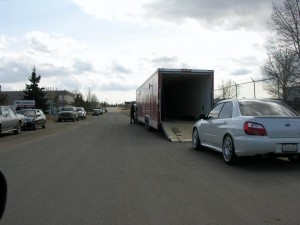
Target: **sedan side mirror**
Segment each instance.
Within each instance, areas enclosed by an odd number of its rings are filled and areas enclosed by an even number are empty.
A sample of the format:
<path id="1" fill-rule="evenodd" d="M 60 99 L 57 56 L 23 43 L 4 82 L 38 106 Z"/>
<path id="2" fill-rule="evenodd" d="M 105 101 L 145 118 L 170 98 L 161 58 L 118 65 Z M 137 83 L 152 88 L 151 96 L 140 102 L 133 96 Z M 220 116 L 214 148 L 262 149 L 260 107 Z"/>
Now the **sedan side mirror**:
<path id="1" fill-rule="evenodd" d="M 199 114 L 199 119 L 207 119 L 206 115 L 204 114 Z"/>
<path id="2" fill-rule="evenodd" d="M 0 221 L 4 213 L 6 204 L 7 194 L 7 184 L 6 179 L 3 173 L 0 168 Z"/>

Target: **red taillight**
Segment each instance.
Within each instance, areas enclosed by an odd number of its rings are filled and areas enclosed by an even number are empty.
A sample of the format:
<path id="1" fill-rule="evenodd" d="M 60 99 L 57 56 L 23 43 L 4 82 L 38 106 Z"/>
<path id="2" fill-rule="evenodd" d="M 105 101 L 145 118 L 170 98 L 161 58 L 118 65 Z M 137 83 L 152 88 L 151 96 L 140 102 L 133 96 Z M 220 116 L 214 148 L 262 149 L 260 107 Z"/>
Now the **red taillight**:
<path id="1" fill-rule="evenodd" d="M 249 135 L 255 135 L 266 136 L 267 134 L 267 133 L 263 125 L 257 123 L 251 122 L 245 122 L 244 125 L 244 132 Z"/>

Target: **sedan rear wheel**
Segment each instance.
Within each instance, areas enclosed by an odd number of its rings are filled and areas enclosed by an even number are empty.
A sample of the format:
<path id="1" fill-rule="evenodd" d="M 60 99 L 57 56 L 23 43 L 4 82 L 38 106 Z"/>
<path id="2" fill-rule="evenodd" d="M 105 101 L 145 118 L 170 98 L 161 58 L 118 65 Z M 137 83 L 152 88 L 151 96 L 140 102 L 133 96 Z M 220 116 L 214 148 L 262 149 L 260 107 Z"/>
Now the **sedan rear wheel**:
<path id="1" fill-rule="evenodd" d="M 201 142 L 199 137 L 198 132 L 196 128 L 193 129 L 192 138 L 192 146 L 194 150 L 199 150 L 201 147 Z"/>
<path id="2" fill-rule="evenodd" d="M 226 164 L 231 165 L 236 163 L 237 159 L 237 157 L 235 153 L 234 143 L 232 137 L 230 135 L 226 135 L 223 141 L 222 151 L 223 155 L 223 158 Z"/>

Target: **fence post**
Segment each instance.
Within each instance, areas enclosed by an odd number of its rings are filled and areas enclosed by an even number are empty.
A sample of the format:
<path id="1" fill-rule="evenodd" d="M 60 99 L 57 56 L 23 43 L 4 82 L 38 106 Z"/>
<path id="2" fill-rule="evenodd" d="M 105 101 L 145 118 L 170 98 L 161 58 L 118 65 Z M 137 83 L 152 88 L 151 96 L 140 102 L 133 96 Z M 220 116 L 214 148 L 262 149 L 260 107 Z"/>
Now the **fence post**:
<path id="1" fill-rule="evenodd" d="M 235 83 L 236 94 L 236 98 L 238 98 L 238 96 L 237 92 L 238 94 L 237 89 L 237 85 L 233 80 L 234 85 Z"/>
<path id="2" fill-rule="evenodd" d="M 256 93 L 255 82 L 251 77 L 249 78 L 253 81 L 254 87 L 254 98 L 256 98 Z"/>

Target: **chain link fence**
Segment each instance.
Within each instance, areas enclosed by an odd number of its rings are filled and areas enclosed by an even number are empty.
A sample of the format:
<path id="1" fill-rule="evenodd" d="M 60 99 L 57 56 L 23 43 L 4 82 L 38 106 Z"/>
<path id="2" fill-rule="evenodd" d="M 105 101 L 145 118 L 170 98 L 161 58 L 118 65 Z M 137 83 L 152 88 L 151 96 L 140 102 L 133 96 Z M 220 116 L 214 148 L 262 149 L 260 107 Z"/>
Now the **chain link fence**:
<path id="1" fill-rule="evenodd" d="M 257 99 L 264 98 L 271 98 L 272 96 L 267 92 L 265 87 L 266 81 L 271 79 L 267 79 L 255 80 L 251 78 L 250 77 L 251 81 L 240 83 L 235 83 L 233 80 L 233 85 L 216 89 L 214 91 L 214 98 L 217 99 L 223 99 L 223 93 L 224 89 L 227 89 L 227 96 L 224 98 L 259 98 Z"/>
<path id="2" fill-rule="evenodd" d="M 222 101 L 220 100 L 231 98 L 237 98 L 241 99 L 243 98 L 248 99 L 252 99 L 273 98 L 280 99 L 280 90 L 279 86 L 275 87 L 277 88 L 277 92 L 276 96 L 273 96 L 269 94 L 266 88 L 267 82 L 269 79 L 253 80 L 255 79 L 250 78 L 250 81 L 246 82 L 236 83 L 232 81 L 233 85 L 216 89 L 214 91 L 214 96 L 215 102 Z M 287 101 L 286 102 L 288 105 L 294 109 L 299 112 L 300 110 L 300 87 L 292 87 L 294 88 L 289 88 L 288 97 Z M 224 97 L 224 89 L 226 89 L 225 92 L 227 91 L 226 95 Z"/>

